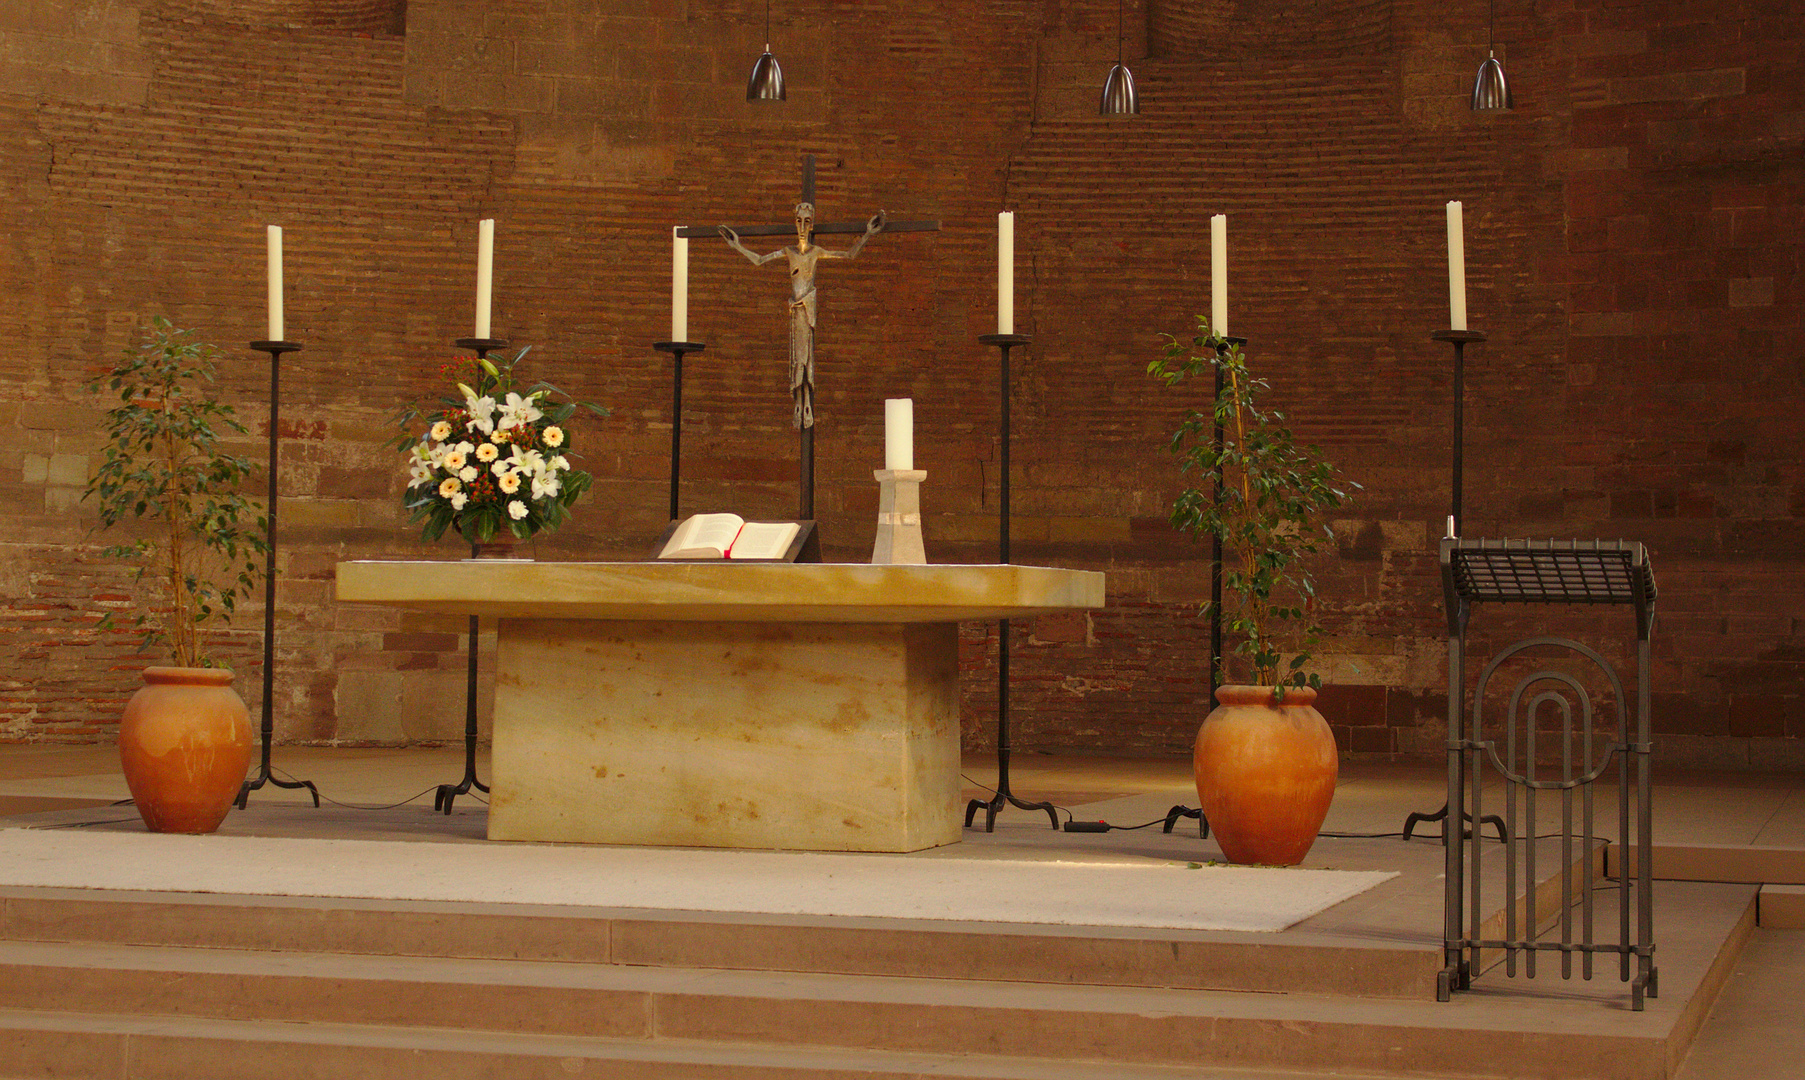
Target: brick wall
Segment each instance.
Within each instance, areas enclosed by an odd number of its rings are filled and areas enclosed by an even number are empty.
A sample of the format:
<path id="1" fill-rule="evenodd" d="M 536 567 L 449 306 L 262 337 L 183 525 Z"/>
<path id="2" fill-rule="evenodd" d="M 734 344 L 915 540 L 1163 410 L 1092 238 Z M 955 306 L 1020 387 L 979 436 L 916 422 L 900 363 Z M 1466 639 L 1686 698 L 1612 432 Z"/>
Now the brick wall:
<path id="1" fill-rule="evenodd" d="M 384 743 L 448 739 L 462 729 L 463 622 L 331 604 L 332 566 L 343 557 L 455 557 L 405 529 L 387 423 L 469 331 L 476 219 L 497 218 L 495 332 L 532 349 L 533 371 L 616 411 L 581 437 L 598 484 L 570 528 L 538 544 L 540 558 L 639 558 L 662 528 L 669 429 L 667 335 L 669 225 L 787 220 L 803 153 L 817 154 L 823 218 L 940 218 L 941 233 L 880 236 L 859 260 L 824 271 L 819 346 L 818 510 L 829 559 L 868 554 L 884 397 L 915 396 L 930 558 L 993 559 L 998 461 L 995 357 L 974 340 L 992 328 L 995 210 L 1018 209 L 1018 350 L 1013 445 L 1016 558 L 1109 571 L 1108 609 L 1016 626 L 1016 746 L 1044 751 L 1183 752 L 1205 710 L 1204 553 L 1163 521 L 1179 480 L 1161 443 L 1188 399 L 1144 376 L 1161 331 L 1184 332 L 1208 303 L 1207 216 L 1230 214 L 1232 325 L 1299 430 L 1365 485 L 1321 571 L 1329 716 L 1348 752 L 1434 754 L 1440 745 L 1445 656 L 1434 552 L 1449 488 L 1450 350 L 1428 336 L 1446 325 L 1443 202 L 1465 201 L 1471 322 L 1490 339 L 1468 350 L 1466 516 L 1469 535 L 1627 536 L 1650 543 L 1661 586 L 1657 724 L 1668 761 L 1805 767 L 1802 649 L 1799 284 L 1805 107 L 1797 21 L 1779 0 L 1630 6 L 1575 0 L 1501 11 L 1495 37 L 1518 100 L 1513 114 L 1473 115 L 1463 101 L 1487 44 L 1485 17 L 1419 1 L 1324 0 L 1312 6 L 1152 1 L 1127 5 L 1124 38 L 1144 108 L 1131 122 L 1096 118 L 1095 97 L 1116 49 L 1115 4 L 1075 0 L 919 4 L 808 0 L 773 5 L 770 39 L 791 87 L 783 106 L 748 106 L 741 87 L 766 34 L 755 0 L 143 0 L 32 0 L 0 18 L 0 327 L 12 347 L 0 352 L 1 542 L 0 738 L 105 739 L 143 658 L 93 625 L 125 592 L 78 497 L 96 454 L 98 407 L 80 387 L 159 311 L 231 349 L 221 388 L 255 429 L 240 449 L 261 456 L 268 360 L 241 344 L 262 335 L 262 225 L 286 227 L 289 333 L 307 348 L 284 359 L 276 711 L 280 738 Z M 781 275 L 701 240 L 692 245 L 691 332 L 710 348 L 686 366 L 684 507 L 787 517 L 794 503 Z M 994 627 L 963 633 L 967 742 L 992 738 Z M 260 605 L 251 605 L 222 647 L 256 709 Z"/>

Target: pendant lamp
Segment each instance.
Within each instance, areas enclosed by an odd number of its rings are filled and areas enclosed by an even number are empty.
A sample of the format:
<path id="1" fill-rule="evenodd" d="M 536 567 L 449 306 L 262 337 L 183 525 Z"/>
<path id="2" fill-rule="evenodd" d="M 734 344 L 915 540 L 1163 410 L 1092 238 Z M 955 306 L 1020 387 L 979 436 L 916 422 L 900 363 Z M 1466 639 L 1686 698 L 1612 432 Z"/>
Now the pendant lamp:
<path id="1" fill-rule="evenodd" d="M 1123 62 L 1123 21 L 1122 0 L 1118 0 L 1118 60 L 1108 74 L 1100 99 L 1099 114 L 1103 116 L 1130 116 L 1139 114 L 1138 96 L 1132 74 Z"/>
<path id="2" fill-rule="evenodd" d="M 1491 1 L 1491 19 L 1488 25 L 1488 59 L 1482 63 L 1477 75 L 1470 101 L 1470 110 L 1475 111 L 1508 110 L 1514 108 L 1513 99 L 1501 65 L 1495 55 L 1493 35 L 1495 28 L 1495 10 L 1496 0 Z"/>
<path id="3" fill-rule="evenodd" d="M 748 81 L 746 96 L 747 101 L 773 100 L 781 101 L 786 99 L 786 89 L 781 67 L 771 51 L 769 42 L 770 10 L 769 0 L 766 0 L 765 23 L 766 42 L 764 51 L 755 63 Z"/>

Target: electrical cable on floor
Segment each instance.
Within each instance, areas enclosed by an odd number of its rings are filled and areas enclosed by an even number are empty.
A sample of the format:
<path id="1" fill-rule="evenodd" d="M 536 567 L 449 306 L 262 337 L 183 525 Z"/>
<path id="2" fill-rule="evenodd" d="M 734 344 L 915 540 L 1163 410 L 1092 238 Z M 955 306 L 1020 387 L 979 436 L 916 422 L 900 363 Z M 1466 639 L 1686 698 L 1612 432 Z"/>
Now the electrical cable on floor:
<path id="1" fill-rule="evenodd" d="M 346 803 L 332 798 L 322 793 L 320 798 L 337 806 L 350 809 L 376 811 L 397 808 L 413 802 L 430 793 L 436 792 L 441 785 L 434 785 L 425 789 L 416 795 L 402 801 L 385 805 L 366 805 Z M 290 780 L 296 779 L 293 775 L 277 768 L 271 768 L 272 774 L 280 773 L 283 778 Z"/>
<path id="2" fill-rule="evenodd" d="M 139 821 L 139 818 L 111 819 L 62 823 L 37 826 L 27 826 L 30 828 L 47 830 L 60 829 L 77 829 L 100 825 L 118 824 Z"/>

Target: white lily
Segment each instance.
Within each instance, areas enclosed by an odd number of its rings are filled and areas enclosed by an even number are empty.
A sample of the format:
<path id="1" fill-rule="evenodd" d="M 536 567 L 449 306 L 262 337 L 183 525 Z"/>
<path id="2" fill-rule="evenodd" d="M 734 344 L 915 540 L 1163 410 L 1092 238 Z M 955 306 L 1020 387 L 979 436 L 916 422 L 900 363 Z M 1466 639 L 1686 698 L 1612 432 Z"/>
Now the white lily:
<path id="1" fill-rule="evenodd" d="M 495 422 L 493 418 L 497 406 L 495 400 L 488 396 L 478 396 L 467 387 L 459 384 L 465 395 L 466 409 L 470 416 L 469 427 L 487 435 L 495 430 Z"/>
<path id="2" fill-rule="evenodd" d="M 522 398 L 518 393 L 509 392 L 502 406 L 497 426 L 501 430 L 522 427 L 537 421 L 543 417 L 542 411 L 535 406 L 531 398 Z"/>
<path id="3" fill-rule="evenodd" d="M 515 444 L 512 448 L 511 461 L 511 467 L 518 471 L 524 471 L 536 476 L 544 473 L 547 468 L 547 462 L 543 455 L 537 450 L 525 449 Z"/>

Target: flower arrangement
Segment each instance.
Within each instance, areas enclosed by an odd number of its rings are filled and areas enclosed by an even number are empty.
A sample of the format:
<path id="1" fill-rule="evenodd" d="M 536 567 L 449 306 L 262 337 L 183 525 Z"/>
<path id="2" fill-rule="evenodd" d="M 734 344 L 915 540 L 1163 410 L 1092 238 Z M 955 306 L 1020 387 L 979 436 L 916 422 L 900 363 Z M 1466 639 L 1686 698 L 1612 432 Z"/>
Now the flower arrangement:
<path id="1" fill-rule="evenodd" d="M 516 388 L 513 371 L 528 350 L 524 349 L 511 360 L 498 363 L 480 356 L 465 371 L 462 364 L 446 365 L 458 395 L 442 399 L 436 406 L 412 405 L 396 419 L 403 433 L 394 445 L 408 458 L 409 480 L 402 499 L 414 522 L 422 524 L 423 540 L 437 540 L 450 527 L 471 543 L 487 543 L 501 533 L 524 539 L 561 525 L 577 498 L 592 484 L 590 474 L 572 468 L 569 420 L 580 407 L 604 418 L 610 410 L 574 399 L 547 383 L 537 383 L 522 393 Z"/>

